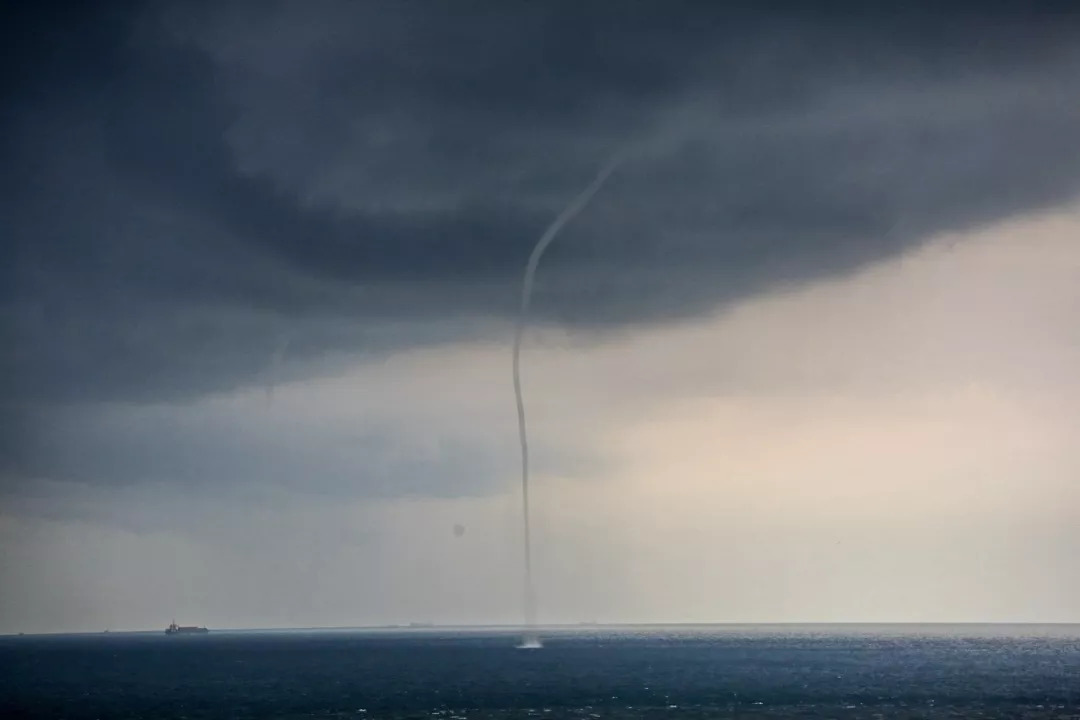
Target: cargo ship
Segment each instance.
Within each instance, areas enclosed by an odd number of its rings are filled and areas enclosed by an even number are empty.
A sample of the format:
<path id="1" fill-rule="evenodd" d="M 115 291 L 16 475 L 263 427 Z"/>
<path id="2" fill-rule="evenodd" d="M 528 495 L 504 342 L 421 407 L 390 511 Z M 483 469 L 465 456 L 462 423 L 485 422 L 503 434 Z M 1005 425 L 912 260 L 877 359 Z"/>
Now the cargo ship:
<path id="1" fill-rule="evenodd" d="M 179 626 L 173 621 L 165 630 L 165 635 L 182 634 L 202 634 L 210 632 L 206 627 L 190 626 Z"/>

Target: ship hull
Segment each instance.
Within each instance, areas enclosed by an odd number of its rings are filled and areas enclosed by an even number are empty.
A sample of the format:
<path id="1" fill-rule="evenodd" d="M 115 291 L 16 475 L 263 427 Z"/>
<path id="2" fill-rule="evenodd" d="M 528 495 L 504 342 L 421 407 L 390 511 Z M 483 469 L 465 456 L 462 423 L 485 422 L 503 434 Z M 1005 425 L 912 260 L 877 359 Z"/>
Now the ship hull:
<path id="1" fill-rule="evenodd" d="M 178 626 L 173 622 L 165 631 L 165 635 L 192 634 L 205 634 L 209 632 L 207 628 L 203 627 L 189 626 Z"/>

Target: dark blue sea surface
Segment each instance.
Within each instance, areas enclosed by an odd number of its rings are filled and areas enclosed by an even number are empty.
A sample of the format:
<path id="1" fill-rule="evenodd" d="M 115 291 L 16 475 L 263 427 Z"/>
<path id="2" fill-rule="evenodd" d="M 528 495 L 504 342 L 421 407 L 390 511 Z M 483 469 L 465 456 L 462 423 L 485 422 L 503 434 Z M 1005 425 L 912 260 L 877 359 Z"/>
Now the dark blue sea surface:
<path id="1" fill-rule="evenodd" d="M 716 627 L 593 628 L 547 632 L 543 650 L 515 649 L 516 634 L 489 630 L 216 632 L 203 636 L 166 637 L 163 633 L 0 637 L 0 718 L 307 718 L 311 717 L 398 718 L 648 718 L 1080 718 L 1080 626 L 720 626 Z"/>

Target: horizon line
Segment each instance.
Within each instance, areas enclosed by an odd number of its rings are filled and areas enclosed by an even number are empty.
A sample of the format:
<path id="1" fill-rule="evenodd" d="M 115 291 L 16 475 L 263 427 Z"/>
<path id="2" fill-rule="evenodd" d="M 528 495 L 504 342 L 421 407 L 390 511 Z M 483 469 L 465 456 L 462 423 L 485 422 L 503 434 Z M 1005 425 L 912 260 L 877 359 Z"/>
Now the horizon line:
<path id="1" fill-rule="evenodd" d="M 827 627 L 831 626 L 868 627 L 980 626 L 985 627 L 1008 626 L 1080 626 L 1080 621 L 971 621 L 731 621 L 707 622 L 596 622 L 542 623 L 530 627 L 536 630 L 562 630 L 638 628 L 808 627 Z M 448 624 L 426 623 L 408 623 L 404 624 L 256 627 L 233 627 L 207 628 L 213 633 L 237 633 L 327 631 L 398 631 L 425 632 L 445 630 L 492 630 L 519 632 L 526 628 L 523 624 L 506 623 L 458 623 Z M 138 634 L 163 633 L 161 628 L 123 629 L 108 628 L 100 631 L 85 630 L 77 631 L 15 632 L 0 633 L 0 637 L 32 637 L 70 635 Z"/>

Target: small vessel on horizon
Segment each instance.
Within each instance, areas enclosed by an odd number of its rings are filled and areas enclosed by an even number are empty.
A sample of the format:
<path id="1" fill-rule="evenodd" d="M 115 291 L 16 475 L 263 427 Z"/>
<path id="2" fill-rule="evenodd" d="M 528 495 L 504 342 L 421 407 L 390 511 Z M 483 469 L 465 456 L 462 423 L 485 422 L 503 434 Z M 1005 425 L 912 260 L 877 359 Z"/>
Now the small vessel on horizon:
<path id="1" fill-rule="evenodd" d="M 165 633 L 167 635 L 180 634 L 204 634 L 209 632 L 206 627 L 192 626 L 180 626 L 175 623 L 174 619 L 173 622 L 166 628 Z"/>

